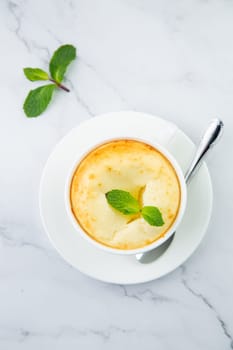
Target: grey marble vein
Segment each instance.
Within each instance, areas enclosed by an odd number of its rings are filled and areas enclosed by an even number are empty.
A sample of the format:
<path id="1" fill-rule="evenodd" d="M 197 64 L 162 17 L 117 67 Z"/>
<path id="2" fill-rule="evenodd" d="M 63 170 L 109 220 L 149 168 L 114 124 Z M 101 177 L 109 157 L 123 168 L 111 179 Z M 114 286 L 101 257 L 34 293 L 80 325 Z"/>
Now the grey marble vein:
<path id="1" fill-rule="evenodd" d="M 26 48 L 28 52 L 31 52 L 31 48 L 28 42 L 25 38 L 21 31 L 23 18 L 23 15 L 21 11 L 21 6 L 19 6 L 16 2 L 10 1 L 7 2 L 8 8 L 15 21 L 16 25 L 14 31 L 14 32 L 16 36 L 23 44 Z"/>
<path id="2" fill-rule="evenodd" d="M 138 295 L 134 293 L 129 293 L 127 287 L 123 285 L 118 286 L 123 290 L 123 292 L 124 296 L 130 298 L 135 299 L 140 302 L 142 302 L 142 298 Z"/>
<path id="3" fill-rule="evenodd" d="M 123 97 L 118 88 L 111 82 L 105 77 L 91 64 L 87 62 L 88 61 L 81 56 L 80 55 L 79 59 L 81 62 L 83 64 L 99 78 L 103 83 L 115 93 L 120 100 L 125 106 L 125 107 L 129 108 L 129 103 L 128 102 L 125 97 Z M 134 107 L 130 107 L 133 111 Z"/>
<path id="4" fill-rule="evenodd" d="M 175 300 L 166 296 L 162 295 L 158 293 L 155 293 L 152 289 L 148 288 L 144 289 L 140 288 L 140 290 L 135 293 L 136 292 L 130 292 L 130 289 L 132 289 L 132 287 L 128 287 L 124 285 L 123 285 L 118 286 L 122 289 L 125 297 L 135 299 L 140 302 L 142 302 L 146 300 L 152 301 L 153 303 L 168 302 L 174 302 Z"/>
<path id="5" fill-rule="evenodd" d="M 42 52 L 42 56 L 41 59 L 46 66 L 48 67 L 50 59 L 51 59 L 51 55 L 49 50 L 48 47 L 47 47 L 43 45 L 38 44 L 36 41 L 32 40 L 31 43 L 31 48 L 35 53 L 35 50 L 41 51 Z M 46 69 L 48 69 L 47 67 Z"/>
<path id="6" fill-rule="evenodd" d="M 36 249 L 37 251 L 41 252 L 47 256 L 47 257 L 51 257 L 56 260 L 57 258 L 56 254 L 54 254 L 54 251 L 50 248 L 52 247 L 45 247 L 40 244 L 37 243 L 29 240 L 20 236 L 18 239 L 16 236 L 12 236 L 10 232 L 6 226 L 0 225 L 0 239 L 2 242 L 4 244 L 11 247 L 19 247 L 23 248 L 23 247 Z"/>
<path id="7" fill-rule="evenodd" d="M 182 268 L 183 272 L 183 276 L 181 280 L 185 288 L 194 296 L 203 302 L 207 307 L 207 308 L 211 310 L 215 316 L 222 330 L 224 335 L 229 339 L 230 343 L 230 348 L 233 349 L 233 338 L 229 331 L 227 326 L 225 322 L 222 318 L 221 316 L 212 303 L 208 300 L 206 296 L 205 296 L 201 293 L 196 291 L 196 290 L 191 287 L 184 275 L 185 267 L 183 266 Z"/>
<path id="8" fill-rule="evenodd" d="M 77 102 L 79 103 L 90 117 L 94 117 L 95 115 L 95 114 L 91 109 L 89 105 L 85 102 L 83 98 L 81 98 L 79 92 L 78 94 L 77 89 L 73 83 L 71 79 L 71 78 L 67 79 L 66 80 L 69 84 L 71 87 Z"/>
<path id="9" fill-rule="evenodd" d="M 61 39 L 57 36 L 58 35 L 54 33 L 51 28 L 47 28 L 46 32 L 60 45 L 62 44 L 62 40 L 59 40 Z"/>
<path id="10" fill-rule="evenodd" d="M 65 337 L 77 338 L 82 337 L 95 336 L 99 338 L 104 342 L 110 341 L 112 336 L 115 334 L 126 334 L 124 335 L 136 333 L 136 329 L 126 329 L 121 327 L 115 326 L 110 326 L 105 329 L 79 328 L 64 326 L 56 330 L 40 331 L 36 331 L 31 329 L 21 328 L 13 328 L 15 327 L 10 328 L 0 324 L 0 342 L 4 340 L 5 341 L 9 341 L 13 339 L 18 342 L 22 343 L 27 341 L 32 338 L 46 338 L 57 339 Z"/>

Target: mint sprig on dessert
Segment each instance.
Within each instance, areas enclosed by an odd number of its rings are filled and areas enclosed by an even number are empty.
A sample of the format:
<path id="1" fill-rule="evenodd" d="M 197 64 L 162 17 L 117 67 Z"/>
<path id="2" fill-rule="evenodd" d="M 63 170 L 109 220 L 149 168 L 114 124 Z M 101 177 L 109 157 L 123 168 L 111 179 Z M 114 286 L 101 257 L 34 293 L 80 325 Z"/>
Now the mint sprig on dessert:
<path id="1" fill-rule="evenodd" d="M 76 48 L 71 45 L 63 45 L 56 50 L 53 55 L 50 61 L 49 66 L 49 70 L 50 74 L 39 68 L 24 68 L 24 73 L 27 79 L 31 81 L 49 81 L 53 83 L 42 86 L 30 91 L 24 102 L 23 108 L 25 113 L 27 117 L 36 117 L 40 115 L 46 109 L 52 98 L 54 90 L 57 88 L 62 89 L 67 92 L 71 91 L 67 87 L 60 83 L 63 81 L 66 70 L 68 66 L 76 57 Z"/>
<path id="2" fill-rule="evenodd" d="M 129 192 L 121 190 L 115 189 L 110 191 L 105 194 L 108 202 L 113 208 L 119 211 L 125 215 L 136 214 L 140 212 L 140 207 L 138 202 Z"/>
<path id="3" fill-rule="evenodd" d="M 162 214 L 158 208 L 154 206 L 144 206 L 141 210 L 142 217 L 151 225 L 154 226 L 163 226 L 164 222 L 162 216 Z"/>
<path id="4" fill-rule="evenodd" d="M 141 208 L 139 203 L 137 199 L 132 196 L 129 192 L 117 189 L 113 189 L 105 194 L 108 204 L 117 210 L 125 215 L 137 214 L 140 213 L 146 222 L 153 226 L 162 226 L 164 223 L 161 212 L 158 207 L 152 206 L 145 206 Z"/>

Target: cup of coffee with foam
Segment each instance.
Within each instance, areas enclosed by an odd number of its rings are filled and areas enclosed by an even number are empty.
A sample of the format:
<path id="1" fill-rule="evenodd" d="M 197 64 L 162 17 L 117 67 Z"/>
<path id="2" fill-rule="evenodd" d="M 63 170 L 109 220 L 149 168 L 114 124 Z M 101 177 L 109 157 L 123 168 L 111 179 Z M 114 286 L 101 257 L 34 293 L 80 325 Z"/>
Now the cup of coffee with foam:
<path id="1" fill-rule="evenodd" d="M 176 229 L 182 218 L 186 205 L 186 186 L 182 170 L 171 154 L 159 144 L 149 142 L 145 139 L 121 138 L 107 139 L 88 150 L 76 160 L 68 176 L 65 191 L 65 199 L 68 216 L 79 234 L 95 246 L 108 252 L 126 255 L 146 252 L 157 247 L 166 241 Z"/>

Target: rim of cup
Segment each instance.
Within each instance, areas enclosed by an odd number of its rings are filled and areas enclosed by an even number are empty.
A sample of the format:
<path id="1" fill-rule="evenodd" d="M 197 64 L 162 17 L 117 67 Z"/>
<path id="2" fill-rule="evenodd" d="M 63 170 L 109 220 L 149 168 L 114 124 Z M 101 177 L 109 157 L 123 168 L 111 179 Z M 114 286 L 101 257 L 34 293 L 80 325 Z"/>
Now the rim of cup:
<path id="1" fill-rule="evenodd" d="M 79 234 L 90 243 L 97 248 L 105 251 L 109 253 L 113 253 L 123 255 L 133 255 L 147 252 L 154 249 L 158 247 L 170 238 L 179 225 L 181 221 L 186 208 L 187 200 L 187 187 L 185 181 L 184 175 L 178 163 L 171 153 L 163 146 L 156 142 L 147 140 L 145 138 L 131 137 L 122 137 L 109 137 L 103 138 L 102 142 L 99 142 L 91 146 L 75 159 L 72 166 L 67 173 L 67 177 L 65 185 L 65 205 L 68 216 L 73 226 L 77 232 Z M 86 233 L 78 222 L 73 213 L 71 208 L 70 193 L 70 188 L 74 173 L 78 166 L 81 162 L 89 153 L 93 151 L 100 146 L 106 143 L 111 142 L 118 140 L 133 140 L 137 141 L 142 142 L 151 146 L 157 150 L 170 162 L 176 173 L 177 177 L 179 181 L 180 189 L 180 201 L 179 210 L 174 221 L 165 234 L 151 243 L 147 245 L 140 248 L 132 249 L 120 249 L 111 247 L 103 244 L 99 242 Z"/>

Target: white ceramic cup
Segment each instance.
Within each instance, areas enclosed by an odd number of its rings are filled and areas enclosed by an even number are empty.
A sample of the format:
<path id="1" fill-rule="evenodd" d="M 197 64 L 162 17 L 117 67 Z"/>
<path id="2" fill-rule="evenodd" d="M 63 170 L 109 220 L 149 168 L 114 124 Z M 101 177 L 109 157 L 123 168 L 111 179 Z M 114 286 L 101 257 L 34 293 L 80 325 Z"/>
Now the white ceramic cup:
<path id="1" fill-rule="evenodd" d="M 94 143 L 88 148 L 78 153 L 77 159 L 74 159 L 74 163 L 71 169 L 68 169 L 66 182 L 65 189 L 65 204 L 68 216 L 77 232 L 79 234 L 85 239 L 93 245 L 98 248 L 107 252 L 125 255 L 129 255 L 147 252 L 159 246 L 169 239 L 169 238 L 177 228 L 181 221 L 186 207 L 187 193 L 186 185 L 183 173 L 179 165 L 172 155 L 161 145 L 145 138 L 132 137 L 132 131 L 129 137 L 119 135 L 116 137 L 110 138 L 106 131 L 106 135 L 103 138 L 101 142 Z M 84 231 L 74 216 L 71 209 L 70 196 L 70 187 L 74 172 L 79 164 L 86 155 L 93 150 L 102 144 L 118 139 L 120 140 L 124 139 L 128 139 L 137 140 L 150 145 L 159 151 L 169 160 L 176 172 L 177 176 L 179 180 L 181 193 L 179 210 L 175 220 L 171 226 L 165 234 L 150 244 L 147 245 L 140 248 L 128 250 L 123 250 L 109 247 L 95 240 Z"/>

